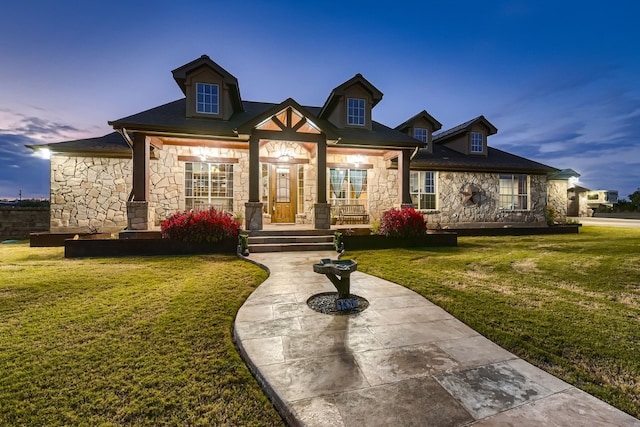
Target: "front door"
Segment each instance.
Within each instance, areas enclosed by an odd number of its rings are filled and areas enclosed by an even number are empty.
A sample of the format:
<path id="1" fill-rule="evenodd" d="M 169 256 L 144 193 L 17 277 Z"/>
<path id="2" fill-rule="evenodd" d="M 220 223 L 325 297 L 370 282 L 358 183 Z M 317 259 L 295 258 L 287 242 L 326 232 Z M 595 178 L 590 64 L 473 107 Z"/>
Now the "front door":
<path id="1" fill-rule="evenodd" d="M 270 199 L 272 204 L 271 209 L 272 214 L 271 223 L 295 223 L 296 195 L 296 178 L 294 165 L 284 165 L 271 165 Z"/>

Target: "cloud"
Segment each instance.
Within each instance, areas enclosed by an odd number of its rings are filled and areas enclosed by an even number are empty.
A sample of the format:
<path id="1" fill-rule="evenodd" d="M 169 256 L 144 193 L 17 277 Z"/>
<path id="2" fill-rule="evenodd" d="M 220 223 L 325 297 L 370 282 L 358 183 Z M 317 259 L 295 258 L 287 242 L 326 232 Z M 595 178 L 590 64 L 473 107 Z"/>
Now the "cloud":
<path id="1" fill-rule="evenodd" d="M 58 142 L 66 140 L 71 140 L 89 136 L 93 133 L 85 129 L 80 129 L 67 123 L 62 123 L 36 116 L 26 114 L 5 109 L 0 109 L 0 134 L 15 138 L 23 137 L 33 141 L 30 143 L 39 143 Z"/>

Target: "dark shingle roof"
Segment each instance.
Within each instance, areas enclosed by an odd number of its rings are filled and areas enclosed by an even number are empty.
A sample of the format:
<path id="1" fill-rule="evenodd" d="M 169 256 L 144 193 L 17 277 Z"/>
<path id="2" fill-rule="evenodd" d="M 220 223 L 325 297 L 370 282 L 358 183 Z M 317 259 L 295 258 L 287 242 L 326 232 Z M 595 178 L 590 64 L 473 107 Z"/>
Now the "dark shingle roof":
<path id="1" fill-rule="evenodd" d="M 487 127 L 488 131 L 488 135 L 491 135 L 497 133 L 497 128 L 488 121 L 485 117 L 481 115 L 466 122 L 454 127 L 434 135 L 433 138 L 434 143 L 440 144 L 453 137 L 463 132 L 470 131 L 473 125 L 479 122 Z"/>
<path id="2" fill-rule="evenodd" d="M 281 105 L 287 104 L 289 99 L 280 104 L 243 101 L 244 111 L 233 115 L 228 121 L 194 117 L 186 117 L 186 99 L 184 98 L 155 108 L 108 123 L 117 129 L 125 128 L 129 130 L 160 131 L 198 135 L 235 136 L 234 130 L 241 128 L 245 124 L 254 121 L 258 117 Z M 339 129 L 329 122 L 316 116 L 321 111 L 321 107 L 302 106 L 312 115 L 311 119 L 322 129 L 335 138 L 340 138 L 339 145 L 347 145 L 377 147 L 385 147 L 392 146 L 414 148 L 423 144 L 407 135 L 374 121 L 372 125 L 372 130 L 351 128 Z"/>
<path id="3" fill-rule="evenodd" d="M 411 168 L 419 170 L 440 170 L 463 171 L 493 172 L 534 173 L 548 173 L 557 172 L 558 169 L 494 148 L 488 146 L 488 151 L 487 156 L 467 155 L 448 148 L 442 145 L 433 145 L 433 153 L 429 153 L 424 150 L 420 150 L 411 162 Z"/>
<path id="4" fill-rule="evenodd" d="M 45 147 L 55 153 L 82 154 L 113 156 L 117 157 L 122 156 L 131 157 L 131 149 L 120 133 L 116 132 L 112 132 L 105 136 L 53 143 L 33 145 L 27 145 L 26 147 L 34 150 Z"/>
<path id="5" fill-rule="evenodd" d="M 186 117 L 186 97 L 178 100 L 145 111 L 110 122 L 108 123 L 116 129 L 125 128 L 129 130 L 161 131 L 200 135 L 235 136 L 234 130 L 252 118 L 266 111 L 277 104 L 242 101 L 244 111 L 236 113 L 227 121 L 196 117 Z"/>
<path id="6" fill-rule="evenodd" d="M 442 124 L 432 116 L 425 110 L 423 110 L 417 114 L 407 120 L 401 124 L 395 127 L 395 129 L 401 132 L 412 126 L 415 121 L 421 118 L 423 118 L 429 122 L 433 125 L 433 130 L 436 131 L 442 128 Z"/>

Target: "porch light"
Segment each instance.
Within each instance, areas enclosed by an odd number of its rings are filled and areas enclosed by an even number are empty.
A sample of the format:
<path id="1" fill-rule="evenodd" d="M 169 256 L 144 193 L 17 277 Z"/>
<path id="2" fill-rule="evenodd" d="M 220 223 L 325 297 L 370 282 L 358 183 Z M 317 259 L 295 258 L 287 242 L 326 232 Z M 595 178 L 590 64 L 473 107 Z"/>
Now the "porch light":
<path id="1" fill-rule="evenodd" d="M 293 155 L 290 151 L 286 150 L 284 150 L 280 152 L 278 156 L 278 160 L 281 162 L 288 162 L 293 159 L 294 156 Z"/>
<path id="2" fill-rule="evenodd" d="M 218 155 L 218 150 L 215 148 L 213 148 L 201 146 L 202 147 L 197 147 L 194 149 L 194 153 L 203 162 L 210 158 L 215 157 Z"/>
<path id="3" fill-rule="evenodd" d="M 38 149 L 34 151 L 34 155 L 40 158 L 45 159 L 50 159 L 51 157 L 51 153 L 50 149 L 46 147 L 41 147 L 43 148 L 38 148 Z"/>
<path id="4" fill-rule="evenodd" d="M 347 157 L 348 162 L 355 165 L 355 167 L 358 167 L 365 162 L 365 160 L 364 156 L 360 155 L 352 155 Z"/>

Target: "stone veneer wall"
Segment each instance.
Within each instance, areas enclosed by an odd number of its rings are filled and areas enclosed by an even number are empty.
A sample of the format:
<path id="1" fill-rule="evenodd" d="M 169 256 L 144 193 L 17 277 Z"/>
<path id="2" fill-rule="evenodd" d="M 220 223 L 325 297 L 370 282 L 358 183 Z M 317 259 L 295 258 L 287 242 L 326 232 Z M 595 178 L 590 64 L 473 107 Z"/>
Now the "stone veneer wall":
<path id="1" fill-rule="evenodd" d="M 556 214 L 555 220 L 558 222 L 562 222 L 566 221 L 568 204 L 567 195 L 567 180 L 550 180 L 548 183 L 548 196 L 547 205 L 555 210 Z"/>
<path id="2" fill-rule="evenodd" d="M 437 207 L 436 211 L 425 211 L 425 217 L 430 228 L 436 227 L 438 223 L 443 227 L 478 226 L 488 223 L 525 223 L 533 225 L 546 225 L 545 209 L 547 196 L 547 181 L 545 175 L 530 175 L 529 185 L 530 209 L 519 211 L 507 211 L 499 209 L 499 174 L 485 173 L 442 172 L 436 172 L 436 189 L 438 196 Z M 470 184 L 479 190 L 479 203 L 463 205 L 463 192 L 467 190 Z"/>
<path id="3" fill-rule="evenodd" d="M 88 232 L 96 229 L 103 232 L 114 232 L 120 230 L 127 226 L 126 209 L 126 202 L 131 189 L 132 169 L 132 159 L 96 157 L 71 157 L 59 155 L 52 155 L 50 162 L 50 232 Z"/>

